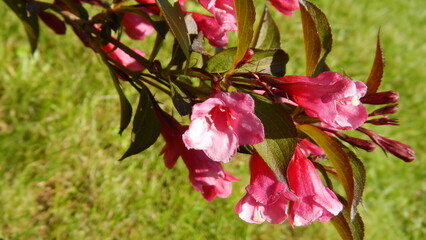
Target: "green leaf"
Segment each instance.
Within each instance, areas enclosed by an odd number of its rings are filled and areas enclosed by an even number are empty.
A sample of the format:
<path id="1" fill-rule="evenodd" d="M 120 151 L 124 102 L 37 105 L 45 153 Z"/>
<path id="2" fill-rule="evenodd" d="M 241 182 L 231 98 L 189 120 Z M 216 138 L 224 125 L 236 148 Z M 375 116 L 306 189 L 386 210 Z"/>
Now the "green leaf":
<path id="1" fill-rule="evenodd" d="M 253 37 L 253 26 L 255 21 L 255 17 L 256 13 L 254 5 L 253 0 L 237 0 L 239 1 L 234 1 L 237 20 L 238 30 L 239 28 L 238 35 L 237 50 L 232 67 L 228 70 L 230 71 L 235 68 L 238 64 L 243 58 L 249 48 L 251 42 Z"/>
<path id="2" fill-rule="evenodd" d="M 361 202 L 364 190 L 366 179 L 366 171 L 363 163 L 357 156 L 354 152 L 342 144 L 340 142 L 340 145 L 344 151 L 345 151 L 349 158 L 353 171 L 354 175 L 353 175 L 355 183 L 354 188 L 354 200 L 351 207 L 351 211 L 350 213 L 351 219 L 354 219 L 357 213 L 357 207 L 360 202 Z"/>
<path id="3" fill-rule="evenodd" d="M 26 33 L 28 37 L 30 44 L 32 53 L 34 53 L 37 48 L 38 39 L 39 35 L 39 25 L 37 15 L 29 15 L 27 14 L 26 3 L 28 1 L 22 0 L 4 0 L 4 1 L 15 13 L 20 19 L 24 25 Z"/>
<path id="4" fill-rule="evenodd" d="M 342 239 L 347 240 L 360 240 L 364 239 L 364 224 L 362 219 L 360 215 L 356 214 L 352 219 L 350 216 L 349 209 L 346 201 L 341 197 L 339 197 L 339 201 L 346 206 L 338 216 L 333 217 L 330 222 L 331 222 L 338 232 Z"/>
<path id="5" fill-rule="evenodd" d="M 190 57 L 190 48 L 191 44 L 188 32 L 183 13 L 182 12 L 179 3 L 175 2 L 173 7 L 168 0 L 156 0 L 157 4 L 159 7 L 165 19 L 169 26 L 171 31 L 177 40 L 186 58 L 189 59 Z"/>
<path id="6" fill-rule="evenodd" d="M 155 102 L 153 97 L 149 90 L 145 86 L 140 93 L 139 103 L 133 120 L 132 138 L 131 143 L 128 149 L 120 159 L 120 161 L 130 156 L 141 152 L 151 146 L 155 142 L 159 135 L 161 131 L 161 126 L 159 121 L 155 113 L 154 106 Z"/>
<path id="7" fill-rule="evenodd" d="M 171 88 L 172 100 L 175 107 L 181 116 L 184 116 L 190 114 L 192 110 L 191 99 L 179 86 L 179 85 L 172 81 L 171 80 L 170 86 L 171 84 Z M 184 78 L 186 77 L 181 75 L 177 78 L 180 79 Z"/>
<path id="8" fill-rule="evenodd" d="M 304 37 L 306 61 L 306 72 L 307 76 L 315 76 L 325 71 L 329 70 L 328 66 L 326 65 L 325 60 L 332 48 L 332 36 L 331 29 L 325 14 L 320 10 L 317 6 L 310 2 L 305 0 L 299 0 L 300 6 L 302 22 Z"/>
<path id="9" fill-rule="evenodd" d="M 296 145 L 297 131 L 289 114 L 278 104 L 273 103 L 264 97 L 259 95 L 253 94 L 253 98 L 255 101 L 255 113 L 263 123 L 265 134 L 265 140 L 261 143 L 254 145 L 256 150 L 265 161 L 275 174 L 278 180 L 282 182 L 287 182 L 286 177 L 286 173 L 288 165 L 293 155 Z"/>
<path id="10" fill-rule="evenodd" d="M 258 26 L 252 45 L 253 48 L 262 49 L 276 49 L 280 48 L 281 42 L 280 33 L 278 27 L 276 23 L 270 14 L 268 7 L 268 4 L 265 4 L 264 11 Z"/>
<path id="11" fill-rule="evenodd" d="M 121 115 L 120 122 L 120 127 L 119 134 L 121 135 L 123 131 L 127 128 L 131 120 L 132 114 L 132 107 L 130 103 L 126 97 L 124 93 L 121 85 L 118 78 L 117 77 L 116 73 L 110 67 L 110 72 L 114 85 L 119 96 L 120 104 Z"/>
<path id="12" fill-rule="evenodd" d="M 333 166 L 336 171 L 338 178 L 342 184 L 346 194 L 347 200 L 351 209 L 350 212 L 352 213 L 356 212 L 357 203 L 355 199 L 355 189 L 354 172 L 351 165 L 349 157 L 339 144 L 333 140 L 330 136 L 319 129 L 311 125 L 306 124 L 302 125 L 298 125 L 297 129 L 301 131 L 311 138 L 321 149 L 323 149 Z"/>
<path id="13" fill-rule="evenodd" d="M 383 51 L 381 47 L 380 40 L 380 29 L 377 35 L 377 40 L 375 57 L 372 68 L 368 77 L 366 84 L 368 88 L 366 96 L 367 95 L 371 94 L 376 93 L 381 83 L 382 78 L 384 73 L 385 61 Z"/>
<path id="14" fill-rule="evenodd" d="M 233 70 L 233 72 L 258 72 L 270 74 L 277 77 L 285 76 L 286 66 L 289 59 L 287 53 L 280 49 L 270 50 L 261 50 L 253 49 L 254 54 L 253 57 L 246 63 L 241 67 Z M 226 71 L 231 67 L 233 63 L 233 59 L 237 50 L 236 48 L 231 48 L 223 51 L 215 55 L 208 60 L 205 67 L 205 70 L 211 73 L 222 73 Z"/>

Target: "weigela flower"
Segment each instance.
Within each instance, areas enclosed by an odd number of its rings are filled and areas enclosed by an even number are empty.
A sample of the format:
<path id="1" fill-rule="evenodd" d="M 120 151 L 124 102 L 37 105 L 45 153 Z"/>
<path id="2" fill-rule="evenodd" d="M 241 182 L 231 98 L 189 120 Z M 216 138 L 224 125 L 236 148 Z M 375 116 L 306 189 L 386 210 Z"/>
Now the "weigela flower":
<path id="1" fill-rule="evenodd" d="M 154 27 L 144 18 L 136 14 L 132 13 L 125 13 L 123 16 L 122 22 L 124 29 L 124 30 L 128 36 L 132 39 L 137 40 L 141 40 L 145 39 L 145 37 L 151 34 L 155 31 Z"/>
<path id="2" fill-rule="evenodd" d="M 324 186 L 312 162 L 306 158 L 304 154 L 300 150 L 297 146 L 296 150 L 292 159 L 288 167 L 287 174 L 289 186 L 292 191 L 296 194 L 299 200 L 290 202 L 288 213 L 288 216 L 291 226 L 302 226 L 310 224 L 314 221 L 327 222 L 333 217 L 339 214 L 343 207 L 332 190 Z"/>
<path id="3" fill-rule="evenodd" d="M 182 126 L 170 116 L 166 114 L 162 114 L 161 122 L 162 128 L 161 133 L 166 143 L 162 151 L 164 158 L 166 167 L 171 168 L 172 169 L 180 155 L 189 171 L 189 179 L 193 188 L 202 194 L 207 201 L 212 201 L 215 197 L 226 198 L 232 193 L 232 183 L 239 180 L 224 170 L 221 163 L 212 161 L 203 151 L 190 149 L 186 148 L 182 140 L 182 133 L 186 131 L 188 127 Z"/>
<path id="4" fill-rule="evenodd" d="M 200 4 L 211 13 L 213 14 L 216 21 L 224 30 L 229 31 L 236 31 L 237 29 L 236 13 L 235 12 L 234 4 L 233 0 L 199 0 Z"/>
<path id="5" fill-rule="evenodd" d="M 329 71 L 322 73 L 316 77 L 294 76 L 286 76 L 278 79 L 288 84 L 281 85 L 280 89 L 288 93 L 298 105 L 304 107 L 307 115 L 318 118 L 322 122 L 329 128 L 346 130 L 355 129 L 362 125 L 366 120 L 368 115 L 366 109 L 362 104 L 359 99 L 365 95 L 367 88 L 365 84 L 359 81 L 354 81 L 338 73 Z"/>
<path id="6" fill-rule="evenodd" d="M 299 5 L 298 0 L 269 0 L 274 7 L 279 11 L 284 14 L 290 16 L 294 13 L 292 12 L 299 9 Z"/>
<path id="7" fill-rule="evenodd" d="M 102 50 L 108 54 L 111 59 L 125 67 L 133 71 L 139 71 L 143 69 L 144 67 L 132 57 L 119 48 L 114 49 L 114 45 L 109 43 L 108 44 L 101 47 Z M 141 56 L 145 56 L 145 53 L 137 49 L 131 49 Z"/>
<path id="8" fill-rule="evenodd" d="M 215 161 L 228 162 L 235 154 L 239 145 L 250 145 L 259 143 L 264 140 L 264 130 L 263 125 L 260 120 L 254 113 L 254 100 L 247 94 L 234 92 L 228 93 L 217 93 L 212 97 L 201 103 L 195 104 L 193 107 L 189 129 L 183 135 L 183 140 L 187 149 L 192 149 L 203 150 L 209 158 Z"/>
<path id="9" fill-rule="evenodd" d="M 228 45 L 228 36 L 226 32 L 222 27 L 223 26 L 219 25 L 213 17 L 206 16 L 202 14 L 196 13 L 191 13 L 192 16 L 197 25 L 198 31 L 203 33 L 204 37 L 208 39 L 210 44 L 215 47 L 224 47 Z"/>
<path id="10" fill-rule="evenodd" d="M 279 224 L 287 219 L 287 214 L 288 200 L 298 201 L 297 197 L 289 191 L 286 184 L 278 181 L 275 175 L 269 167 L 260 156 L 257 152 L 254 152 L 250 160 L 250 168 L 251 172 L 250 185 L 246 186 L 247 193 L 238 203 L 235 208 L 235 211 L 241 219 L 249 223 L 259 224 L 264 222 L 265 220 L 271 223 Z"/>

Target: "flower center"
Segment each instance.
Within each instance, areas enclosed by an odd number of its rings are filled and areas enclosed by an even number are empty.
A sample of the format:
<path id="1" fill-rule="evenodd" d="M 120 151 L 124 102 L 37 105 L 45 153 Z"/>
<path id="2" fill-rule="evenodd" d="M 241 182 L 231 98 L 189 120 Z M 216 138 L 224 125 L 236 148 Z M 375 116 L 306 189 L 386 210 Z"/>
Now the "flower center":
<path id="1" fill-rule="evenodd" d="M 228 107 L 224 106 L 216 106 L 206 115 L 207 121 L 211 126 L 211 127 L 219 131 L 226 131 L 233 130 L 233 123 L 236 119 L 236 117 L 232 114 L 232 110 Z"/>

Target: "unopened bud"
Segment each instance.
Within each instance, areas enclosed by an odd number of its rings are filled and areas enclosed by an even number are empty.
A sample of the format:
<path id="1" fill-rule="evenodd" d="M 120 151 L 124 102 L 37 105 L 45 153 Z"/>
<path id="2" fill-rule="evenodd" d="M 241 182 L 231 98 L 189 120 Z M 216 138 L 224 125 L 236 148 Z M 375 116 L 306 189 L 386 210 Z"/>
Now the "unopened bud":
<path id="1" fill-rule="evenodd" d="M 361 98 L 360 101 L 365 104 L 379 105 L 382 104 L 389 104 L 398 102 L 399 98 L 399 93 L 395 91 L 388 91 L 386 92 L 381 92 L 368 95 Z"/>
<path id="2" fill-rule="evenodd" d="M 385 117 L 382 118 L 372 119 L 366 121 L 366 123 L 368 123 L 376 125 L 399 125 L 398 119 L 394 119 Z"/>
<path id="3" fill-rule="evenodd" d="M 374 142 L 349 136 L 340 132 L 337 131 L 332 133 L 340 139 L 352 145 L 353 146 L 363 149 L 369 152 L 373 151 L 376 147 L 376 145 Z"/>
<path id="4" fill-rule="evenodd" d="M 370 130 L 361 127 L 357 129 L 357 130 L 367 135 L 378 145 L 385 151 L 390 153 L 406 162 L 410 162 L 415 160 L 415 153 L 413 149 L 409 146 L 400 142 L 393 140 L 391 140 L 381 136 L 374 132 Z"/>
<path id="5" fill-rule="evenodd" d="M 389 105 L 378 109 L 369 114 L 370 118 L 371 116 L 384 115 L 388 115 L 396 113 L 398 110 L 398 104 L 392 104 L 394 105 Z"/>

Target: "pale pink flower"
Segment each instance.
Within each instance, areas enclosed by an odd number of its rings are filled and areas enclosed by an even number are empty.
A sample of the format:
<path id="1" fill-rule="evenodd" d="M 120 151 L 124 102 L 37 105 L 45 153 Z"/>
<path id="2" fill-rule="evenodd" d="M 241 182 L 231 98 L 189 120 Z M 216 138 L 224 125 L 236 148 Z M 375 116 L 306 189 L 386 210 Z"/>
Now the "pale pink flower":
<path id="1" fill-rule="evenodd" d="M 359 81 L 354 81 L 335 72 L 330 71 L 322 73 L 316 77 L 294 76 L 286 76 L 278 79 L 288 84 L 282 84 L 279 88 L 291 96 L 297 104 L 305 108 L 306 114 L 312 117 L 316 117 L 325 124 L 328 128 L 346 130 L 355 129 L 362 125 L 366 120 L 368 116 L 367 111 L 360 101 L 360 98 L 365 95 L 367 88 L 365 84 Z"/>
<path id="2" fill-rule="evenodd" d="M 137 40 L 141 40 L 145 39 L 145 37 L 151 34 L 155 31 L 154 28 L 149 21 L 142 17 L 136 14 L 128 12 L 123 15 L 122 23 L 124 28 L 124 30 L 128 36 L 132 39 Z"/>
<path id="3" fill-rule="evenodd" d="M 294 13 L 292 12 L 295 11 L 299 9 L 299 5 L 298 0 L 269 0 L 274 7 L 279 11 L 284 14 L 290 16 Z"/>
<path id="4" fill-rule="evenodd" d="M 287 174 L 289 186 L 292 191 L 296 194 L 299 200 L 290 203 L 288 214 L 289 221 L 292 226 L 302 226 L 310 224 L 314 221 L 327 222 L 333 217 L 339 214 L 343 207 L 332 190 L 324 186 L 312 162 L 305 157 L 297 146 L 296 150 L 292 159 L 288 167 Z"/>
<path id="5" fill-rule="evenodd" d="M 237 29 L 236 13 L 235 11 L 234 4 L 233 0 L 199 0 L 200 4 L 211 13 L 213 14 L 216 21 L 224 30 L 231 31 L 236 31 Z"/>
<path id="6" fill-rule="evenodd" d="M 259 143 L 264 140 L 264 130 L 263 125 L 260 120 L 254 113 L 254 101 L 248 94 L 235 92 L 217 93 L 212 97 L 201 103 L 195 104 L 192 111 L 190 128 L 183 135 L 183 140 L 187 149 L 192 149 L 203 150 L 209 158 L 215 161 L 228 162 L 235 154 L 238 146 L 247 144 L 250 145 Z"/>
<path id="7" fill-rule="evenodd" d="M 298 199 L 294 194 L 289 191 L 287 185 L 283 182 L 279 182 L 273 172 L 256 151 L 254 152 L 250 160 L 250 168 L 251 172 L 250 185 L 246 186 L 247 194 L 236 204 L 235 211 L 241 219 L 249 223 L 259 224 L 264 222 L 265 220 L 274 224 L 279 224 L 287 219 L 288 200 L 297 201 Z"/>
<path id="8" fill-rule="evenodd" d="M 113 44 L 109 43 L 108 44 L 101 47 L 102 50 L 108 54 L 111 59 L 123 66 L 133 71 L 139 71 L 143 69 L 143 65 L 138 62 L 132 57 L 119 48 L 115 48 Z M 131 49 L 141 56 L 145 56 L 145 53 L 137 49 Z"/>
<path id="9" fill-rule="evenodd" d="M 204 37 L 208 39 L 210 44 L 215 47 L 224 47 L 228 45 L 228 36 L 226 32 L 222 27 L 223 26 L 219 25 L 213 17 L 206 16 L 202 14 L 196 13 L 191 13 L 192 16 L 197 25 L 198 31 L 203 33 Z"/>
<path id="10" fill-rule="evenodd" d="M 186 131 L 188 127 L 182 126 L 172 117 L 164 113 L 162 113 L 160 120 L 162 128 L 161 133 L 166 143 L 162 151 L 166 167 L 171 168 L 172 169 L 180 155 L 189 171 L 189 179 L 193 188 L 202 194 L 207 201 L 212 201 L 215 197 L 226 198 L 232 193 L 232 182 L 238 181 L 238 179 L 225 171 L 220 162 L 215 162 L 208 158 L 203 151 L 197 150 L 187 149 L 184 145 L 182 138 L 182 133 Z"/>

